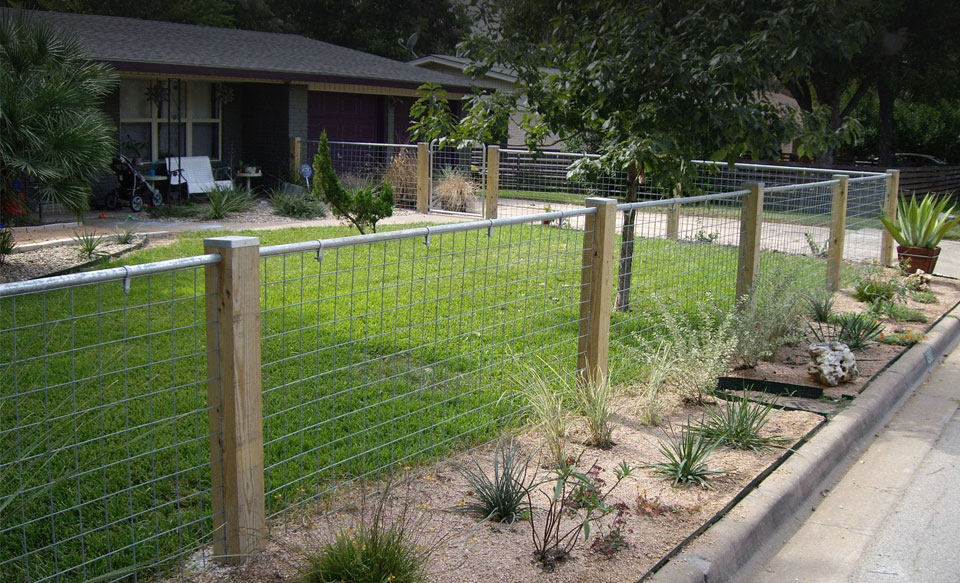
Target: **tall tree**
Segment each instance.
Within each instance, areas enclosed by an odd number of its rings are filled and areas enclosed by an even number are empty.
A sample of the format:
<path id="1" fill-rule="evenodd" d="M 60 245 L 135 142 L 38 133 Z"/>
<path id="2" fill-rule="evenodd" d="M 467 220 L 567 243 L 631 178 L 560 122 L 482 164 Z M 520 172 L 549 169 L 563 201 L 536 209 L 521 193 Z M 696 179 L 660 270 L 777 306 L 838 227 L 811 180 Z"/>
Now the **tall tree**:
<path id="1" fill-rule="evenodd" d="M 773 71 L 789 71 L 791 65 L 782 52 L 770 50 L 766 39 L 780 24 L 765 2 L 749 0 L 695 0 L 626 2 L 614 0 L 516 3 L 505 0 L 480 1 L 476 7 L 481 20 L 480 31 L 461 47 L 477 63 L 476 72 L 501 64 L 518 74 L 519 88 L 513 99 L 525 101 L 528 111 L 528 139 L 535 143 L 552 131 L 562 139 L 579 138 L 599 145 L 600 166 L 626 171 L 628 202 L 636 199 L 637 185 L 650 173 L 662 184 L 682 183 L 691 171 L 686 161 L 700 157 L 732 161 L 748 150 L 759 156 L 775 154 L 793 127 L 793 118 L 767 98 Z M 634 216 L 628 215 L 623 232 L 617 309 L 628 310 Z M 467 115 L 464 124 L 478 123 L 477 119 Z"/>
<path id="2" fill-rule="evenodd" d="M 0 23 L 0 209 L 7 213 L 14 209 L 27 187 L 33 186 L 42 200 L 59 203 L 79 214 L 88 207 L 91 178 L 107 167 L 115 150 L 114 127 L 101 108 L 103 98 L 116 87 L 116 78 L 106 64 L 88 62 L 76 40 L 11 10 Z"/>

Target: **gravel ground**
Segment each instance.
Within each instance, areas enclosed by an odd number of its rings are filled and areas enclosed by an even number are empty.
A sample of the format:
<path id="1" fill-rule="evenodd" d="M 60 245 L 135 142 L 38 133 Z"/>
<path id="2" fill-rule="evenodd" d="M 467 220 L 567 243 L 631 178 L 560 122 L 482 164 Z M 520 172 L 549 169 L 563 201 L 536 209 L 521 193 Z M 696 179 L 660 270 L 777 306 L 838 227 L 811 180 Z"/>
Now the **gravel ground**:
<path id="1" fill-rule="evenodd" d="M 47 247 L 24 252 L 16 252 L 8 256 L 4 264 L 0 269 L 0 283 L 25 280 L 41 277 L 89 261 L 89 259 L 80 256 L 77 244 Z M 97 249 L 103 255 L 109 255 L 133 248 L 141 239 L 137 238 L 133 243 L 125 245 L 116 244 L 112 239 L 105 239 L 105 243 Z"/>

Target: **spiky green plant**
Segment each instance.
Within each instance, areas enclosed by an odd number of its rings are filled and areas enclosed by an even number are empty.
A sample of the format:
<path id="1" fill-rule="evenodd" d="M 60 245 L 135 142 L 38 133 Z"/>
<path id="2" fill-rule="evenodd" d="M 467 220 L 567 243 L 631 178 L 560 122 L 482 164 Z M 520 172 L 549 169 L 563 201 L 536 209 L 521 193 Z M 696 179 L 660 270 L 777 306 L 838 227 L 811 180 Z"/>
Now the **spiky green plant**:
<path id="1" fill-rule="evenodd" d="M 6 260 L 7 256 L 14 252 L 16 248 L 16 246 L 13 240 L 13 235 L 11 230 L 5 228 L 0 230 L 0 267 L 2 267 Z"/>
<path id="2" fill-rule="evenodd" d="M 776 436 L 765 436 L 760 434 L 767 423 L 775 402 L 765 403 L 751 401 L 745 393 L 717 407 L 709 407 L 705 421 L 696 430 L 708 438 L 733 448 L 758 451 L 782 445 L 786 440 Z"/>
<path id="3" fill-rule="evenodd" d="M 72 238 L 78 244 L 78 253 L 81 258 L 94 259 L 104 253 L 99 249 L 105 242 L 105 237 L 92 231 L 82 231 L 74 234 Z"/>
<path id="4" fill-rule="evenodd" d="M 955 212 L 955 206 L 948 196 L 926 195 L 919 203 L 915 195 L 908 199 L 901 199 L 899 204 L 895 222 L 885 215 L 880 217 L 883 224 L 894 239 L 901 245 L 911 247 L 919 247 L 932 249 L 938 246 L 945 234 L 952 228 L 960 223 L 960 215 L 950 219 L 949 215 Z"/>
<path id="5" fill-rule="evenodd" d="M 851 350 L 861 350 L 865 348 L 872 342 L 878 340 L 884 329 L 882 324 L 874 318 L 872 314 L 866 313 L 842 313 L 832 317 L 830 322 L 825 324 L 817 323 L 817 326 L 808 325 L 814 339 L 818 342 L 838 341 L 847 344 Z"/>
<path id="6" fill-rule="evenodd" d="M 217 187 L 207 193 L 210 207 L 204 217 L 208 219 L 223 219 L 231 214 L 246 211 L 252 206 L 253 200 L 249 192 L 245 190 L 229 187 Z"/>
<path id="7" fill-rule="evenodd" d="M 124 245 L 131 244 L 135 239 L 135 232 L 131 229 L 125 229 L 125 230 L 118 232 L 113 235 L 114 240 L 117 244 Z"/>
<path id="8" fill-rule="evenodd" d="M 44 200 L 58 203 L 79 214 L 88 209 L 91 179 L 108 166 L 112 155 L 116 150 L 113 125 L 101 106 L 104 99 L 116 86 L 116 78 L 109 65 L 88 59 L 77 39 L 22 12 L 11 10 L 0 21 L 0 163 L 0 214 L 7 215 L 13 210 L 21 210 L 13 184 L 28 182 L 37 187 L 37 195 Z M 4 223 L 9 216 L 0 216 Z"/>
<path id="9" fill-rule="evenodd" d="M 694 483 L 706 488 L 710 488 L 708 480 L 711 476 L 729 473 L 725 470 L 710 470 L 707 465 L 708 458 L 720 443 L 686 424 L 677 435 L 671 427 L 669 438 L 659 441 L 659 448 L 666 461 L 650 464 L 646 467 L 652 468 L 656 475 L 672 480 L 673 485 Z"/>
<path id="10" fill-rule="evenodd" d="M 518 445 L 513 441 L 499 444 L 494 453 L 492 477 L 483 471 L 479 463 L 474 461 L 475 467 L 460 467 L 460 472 L 469 485 L 473 502 L 457 508 L 458 511 L 478 514 L 483 517 L 483 521 L 511 523 L 529 516 L 530 509 L 527 499 L 527 493 L 536 478 L 536 472 L 529 476 L 531 457 L 521 455 Z"/>
<path id="11" fill-rule="evenodd" d="M 834 304 L 833 293 L 824 289 L 807 295 L 806 298 L 809 318 L 817 322 L 827 322 L 833 313 Z"/>

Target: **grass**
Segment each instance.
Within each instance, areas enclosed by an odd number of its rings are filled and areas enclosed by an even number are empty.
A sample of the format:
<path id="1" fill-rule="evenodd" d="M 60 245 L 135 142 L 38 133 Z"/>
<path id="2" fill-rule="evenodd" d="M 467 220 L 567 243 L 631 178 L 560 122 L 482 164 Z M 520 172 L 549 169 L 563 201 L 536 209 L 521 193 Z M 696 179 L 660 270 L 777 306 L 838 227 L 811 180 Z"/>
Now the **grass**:
<path id="1" fill-rule="evenodd" d="M 581 194 L 562 192 L 549 192 L 518 190 L 501 190 L 499 193 L 499 198 L 504 199 L 517 199 L 551 203 L 566 204 L 570 204 L 582 206 L 588 194 Z"/>
<path id="2" fill-rule="evenodd" d="M 312 500 L 323 500 L 336 486 L 378 474 L 397 463 L 426 463 L 459 448 L 493 439 L 522 418 L 503 394 L 533 355 L 572 377 L 577 353 L 582 237 L 578 231 L 526 225 L 497 229 L 489 240 L 485 230 L 434 237 L 428 247 L 421 238 L 325 251 L 319 264 L 313 252 L 272 258 L 260 262 L 265 462 L 269 514 Z M 190 552 L 211 534 L 204 275 L 201 268 L 134 279 L 127 295 L 120 282 L 0 299 L 0 490 L 17 511 L 0 513 L 0 581 L 18 582 L 63 572 L 61 581 L 83 581 L 117 569 Z M 647 315 L 669 295 L 676 311 L 696 310 L 705 289 L 732 300 L 737 250 L 733 248 L 637 239 L 637 256 L 670 259 L 634 262 L 633 311 L 615 314 L 610 357 L 625 366 L 615 369 L 627 379 L 634 351 L 658 334 Z M 141 250 L 107 266 L 119 266 L 202 254 L 202 239 L 217 233 L 187 233 L 169 246 Z M 263 246 L 356 234 L 345 226 L 230 233 L 260 237 Z M 773 254 L 763 261 L 795 263 L 821 270 L 816 260 Z"/>

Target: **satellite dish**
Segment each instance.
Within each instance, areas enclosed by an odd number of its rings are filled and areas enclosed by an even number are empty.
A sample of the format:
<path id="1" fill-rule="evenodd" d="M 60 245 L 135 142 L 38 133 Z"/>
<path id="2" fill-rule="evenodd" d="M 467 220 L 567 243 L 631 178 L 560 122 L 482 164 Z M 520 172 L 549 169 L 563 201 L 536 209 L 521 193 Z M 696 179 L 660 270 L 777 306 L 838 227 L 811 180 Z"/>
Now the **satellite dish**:
<path id="1" fill-rule="evenodd" d="M 402 38 L 398 40 L 398 44 L 410 53 L 414 58 L 418 57 L 414 49 L 414 48 L 419 37 L 419 32 L 415 31 L 405 42 Z"/>

